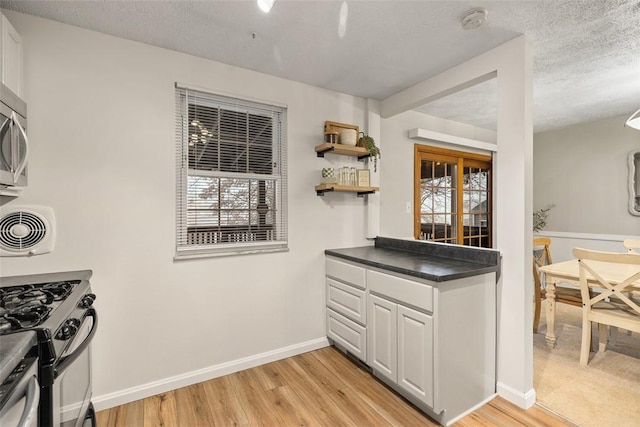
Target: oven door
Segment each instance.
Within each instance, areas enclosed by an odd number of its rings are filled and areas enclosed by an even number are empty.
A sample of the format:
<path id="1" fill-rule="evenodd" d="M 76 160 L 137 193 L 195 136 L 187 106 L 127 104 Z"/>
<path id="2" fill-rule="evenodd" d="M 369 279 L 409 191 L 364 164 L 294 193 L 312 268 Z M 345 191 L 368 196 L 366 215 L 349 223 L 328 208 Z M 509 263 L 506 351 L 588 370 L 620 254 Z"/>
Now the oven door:
<path id="1" fill-rule="evenodd" d="M 73 341 L 57 364 L 56 375 L 53 386 L 54 390 L 53 396 L 54 426 L 59 425 L 65 427 L 96 426 L 93 417 L 93 411 L 90 400 L 92 392 L 91 382 L 91 348 L 90 343 L 97 329 L 97 314 L 94 308 L 89 308 L 74 336 Z"/>
<path id="2" fill-rule="evenodd" d="M 40 387 L 37 378 L 37 358 L 25 358 L 13 372 L 7 382 L 0 386 L 3 404 L 0 410 L 0 426 L 5 427 L 37 427 L 38 417 L 38 408 L 40 391 Z"/>

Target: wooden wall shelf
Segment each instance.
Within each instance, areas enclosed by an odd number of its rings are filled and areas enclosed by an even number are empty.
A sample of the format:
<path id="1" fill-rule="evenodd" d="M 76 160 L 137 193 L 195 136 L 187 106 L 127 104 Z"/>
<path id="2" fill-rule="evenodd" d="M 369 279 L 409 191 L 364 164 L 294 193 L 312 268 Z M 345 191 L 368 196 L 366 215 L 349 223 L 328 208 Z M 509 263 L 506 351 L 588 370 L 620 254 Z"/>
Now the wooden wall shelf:
<path id="1" fill-rule="evenodd" d="M 369 158 L 371 153 L 364 147 L 325 142 L 314 147 L 317 157 L 325 158 L 325 153 L 354 157 L 361 161 Z M 356 193 L 358 197 L 362 197 L 367 194 L 372 194 L 379 191 L 379 187 L 363 186 L 341 185 L 335 183 L 325 182 L 315 186 L 315 190 L 318 196 L 323 196 L 327 192 L 337 192 Z M 358 138 L 359 134 L 359 127 L 355 125 L 326 121 L 325 124 L 325 134 L 328 132 L 338 132 L 345 129 L 354 129 Z M 370 183 L 365 178 L 362 183 Z"/>
<path id="2" fill-rule="evenodd" d="M 315 186 L 315 189 L 318 196 L 323 196 L 325 192 L 344 192 L 357 193 L 358 197 L 362 197 L 366 194 L 372 194 L 379 190 L 379 187 L 350 186 L 345 185 L 341 185 L 329 183 L 324 183 Z"/>
<path id="3" fill-rule="evenodd" d="M 324 157 L 324 154 L 328 152 L 336 154 L 356 157 L 360 160 L 367 159 L 370 155 L 366 148 L 363 147 L 351 146 L 340 144 L 324 143 L 314 147 L 318 157 Z"/>

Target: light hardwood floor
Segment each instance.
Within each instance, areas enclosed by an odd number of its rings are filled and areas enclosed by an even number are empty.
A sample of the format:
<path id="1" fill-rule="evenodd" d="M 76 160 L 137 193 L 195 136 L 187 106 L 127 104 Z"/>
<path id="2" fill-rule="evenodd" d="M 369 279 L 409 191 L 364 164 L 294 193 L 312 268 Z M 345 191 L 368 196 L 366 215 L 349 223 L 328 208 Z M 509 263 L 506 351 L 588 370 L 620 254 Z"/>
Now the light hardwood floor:
<path id="1" fill-rule="evenodd" d="M 436 423 L 363 370 L 332 346 L 183 388 L 99 412 L 97 412 L 98 427 L 140 427 L 284 426 L 438 426 Z M 574 425 L 537 406 L 525 411 L 500 398 L 495 399 L 453 425 L 457 427 L 480 426 L 572 426 Z"/>

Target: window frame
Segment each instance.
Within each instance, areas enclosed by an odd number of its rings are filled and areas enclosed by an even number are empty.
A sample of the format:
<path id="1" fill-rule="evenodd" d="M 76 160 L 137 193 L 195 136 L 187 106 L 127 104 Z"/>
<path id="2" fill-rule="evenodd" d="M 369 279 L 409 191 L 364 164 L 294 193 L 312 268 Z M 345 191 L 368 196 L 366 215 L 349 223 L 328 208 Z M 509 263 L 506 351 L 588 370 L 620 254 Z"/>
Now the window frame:
<path id="1" fill-rule="evenodd" d="M 287 106 L 276 103 L 235 96 L 187 86 L 175 83 L 176 200 L 176 225 L 175 260 L 183 259 L 263 253 L 288 251 L 287 157 Z M 270 154 L 274 165 L 271 173 L 256 173 L 249 169 L 238 172 L 231 172 L 220 168 L 220 162 L 217 169 L 195 169 L 190 162 L 189 140 L 191 120 L 189 107 L 196 104 L 205 107 L 227 110 L 246 115 L 249 124 L 249 116 L 257 111 L 263 112 L 272 118 Z M 191 222 L 195 211 L 200 208 L 188 202 L 190 177 L 206 178 L 212 181 L 218 180 L 218 187 L 222 180 L 246 180 L 247 190 L 246 198 L 249 204 L 246 208 L 239 208 L 238 212 L 246 210 L 248 215 L 247 224 L 238 224 L 236 233 L 239 237 L 230 241 L 223 241 L 223 228 L 233 228 L 233 225 L 219 223 L 210 225 L 194 226 Z M 262 225 L 261 206 L 253 209 L 249 201 L 252 193 L 251 189 L 253 184 L 257 185 L 258 196 L 258 205 L 262 204 L 264 194 L 260 193 L 269 185 L 273 187 L 273 205 L 266 209 L 273 216 L 270 231 L 263 230 L 264 236 L 256 237 L 251 214 L 254 209 L 258 214 L 258 223 Z M 211 218 L 218 217 L 226 209 L 220 203 L 221 191 L 217 191 L 211 198 L 218 200 L 218 204 L 212 203 Z M 221 138 L 211 141 L 217 149 L 217 155 L 222 156 L 222 147 L 238 144 L 237 140 L 227 143 Z M 238 129 L 238 136 L 245 132 L 249 141 L 250 127 Z M 246 152 L 250 152 L 250 143 L 247 142 Z"/>
<path id="2" fill-rule="evenodd" d="M 421 196 L 421 168 L 423 160 L 456 162 L 456 167 L 457 182 L 463 182 L 464 168 L 469 167 L 486 168 L 488 173 L 487 192 L 487 208 L 488 248 L 493 247 L 493 189 L 492 158 L 491 154 L 482 154 L 455 150 L 421 144 L 414 144 L 414 238 L 420 241 L 422 229 L 421 224 L 422 215 Z M 464 212 L 464 187 L 460 185 L 456 193 L 456 206 L 463 206 L 463 210 L 456 209 L 456 231 L 455 242 L 440 242 L 447 244 L 455 244 L 464 245 L 464 216 L 472 212 Z M 428 241 L 440 241 L 431 239 L 422 239 Z"/>

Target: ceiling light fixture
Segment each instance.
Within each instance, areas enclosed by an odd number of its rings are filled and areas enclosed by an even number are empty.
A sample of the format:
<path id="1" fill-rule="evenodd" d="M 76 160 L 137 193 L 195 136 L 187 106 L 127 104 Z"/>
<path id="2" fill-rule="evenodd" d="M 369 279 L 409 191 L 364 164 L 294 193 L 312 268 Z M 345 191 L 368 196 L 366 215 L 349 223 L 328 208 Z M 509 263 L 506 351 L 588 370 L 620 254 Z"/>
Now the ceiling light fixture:
<path id="1" fill-rule="evenodd" d="M 625 123 L 626 126 L 633 128 L 637 130 L 640 130 L 640 117 L 639 112 L 640 114 L 640 109 L 633 114 L 629 118 Z"/>
<path id="2" fill-rule="evenodd" d="M 461 22 L 462 27 L 466 30 L 475 29 L 481 26 L 486 22 L 488 14 L 487 10 L 483 8 L 473 8 L 466 11 L 462 17 Z"/>
<path id="3" fill-rule="evenodd" d="M 257 0 L 258 7 L 264 12 L 267 13 L 270 11 L 275 2 L 275 0 Z"/>

